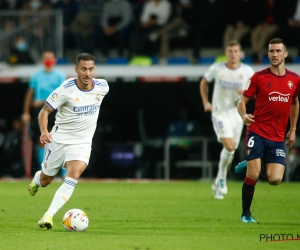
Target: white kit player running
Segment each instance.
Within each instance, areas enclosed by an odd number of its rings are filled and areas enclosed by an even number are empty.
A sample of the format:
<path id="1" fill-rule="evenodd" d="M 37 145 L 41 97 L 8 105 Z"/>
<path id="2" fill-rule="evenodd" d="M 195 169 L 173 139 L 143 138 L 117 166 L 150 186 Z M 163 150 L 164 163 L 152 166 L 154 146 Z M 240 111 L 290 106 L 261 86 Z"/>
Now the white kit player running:
<path id="1" fill-rule="evenodd" d="M 77 78 L 68 79 L 61 84 L 61 86 L 54 90 L 47 99 L 44 106 L 39 113 L 38 120 L 41 133 L 40 140 L 42 144 L 45 144 L 45 152 L 41 171 L 37 171 L 32 181 L 29 185 L 28 190 L 30 195 L 34 196 L 40 186 L 45 187 L 50 184 L 61 168 L 66 168 L 66 176 L 63 183 L 57 190 L 47 211 L 37 224 L 42 228 L 52 229 L 53 225 L 52 218 L 57 212 L 70 198 L 81 175 L 88 165 L 91 151 L 92 140 L 97 124 L 100 107 L 104 97 L 109 92 L 109 87 L 106 80 L 93 78 L 95 67 L 95 60 L 92 55 L 85 53 L 77 55 L 75 70 L 77 74 Z M 58 110 L 55 119 L 55 124 L 50 133 L 47 130 L 48 116 L 54 110 Z"/>
<path id="2" fill-rule="evenodd" d="M 236 105 L 242 94 L 248 81 L 255 71 L 249 66 L 241 63 L 242 51 L 241 45 L 237 41 L 232 41 L 227 46 L 225 51 L 227 59 L 227 62 L 214 63 L 204 75 L 200 83 L 200 92 L 202 99 L 205 112 L 212 112 L 212 117 L 211 115 L 214 130 L 218 140 L 223 146 L 220 156 L 218 167 L 218 173 L 212 187 L 215 199 L 223 199 L 225 194 L 228 192 L 226 181 L 227 173 L 233 160 L 235 151 L 238 146 L 243 128 L 243 123 L 237 111 Z M 208 95 L 209 89 L 209 83 L 211 83 L 214 82 L 214 87 L 212 99 L 212 103 L 210 103 Z"/>

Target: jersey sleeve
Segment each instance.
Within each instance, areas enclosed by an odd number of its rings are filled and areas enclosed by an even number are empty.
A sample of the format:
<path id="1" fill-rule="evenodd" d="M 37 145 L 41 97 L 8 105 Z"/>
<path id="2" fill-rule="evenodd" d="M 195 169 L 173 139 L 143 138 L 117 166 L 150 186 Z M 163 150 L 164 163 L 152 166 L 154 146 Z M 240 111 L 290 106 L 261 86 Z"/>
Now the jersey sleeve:
<path id="1" fill-rule="evenodd" d="M 245 88 L 245 90 L 243 94 L 246 97 L 250 98 L 254 98 L 257 92 L 258 81 L 258 77 L 256 73 L 254 73 L 254 75 L 249 79 Z"/>
<path id="2" fill-rule="evenodd" d="M 104 79 L 95 79 L 95 83 L 99 88 L 100 86 L 101 91 L 101 95 L 105 96 L 109 91 L 109 86 L 106 80 Z"/>
<path id="3" fill-rule="evenodd" d="M 248 66 L 245 67 L 247 67 L 246 70 L 246 78 L 247 78 L 245 82 L 244 83 L 243 90 L 245 90 L 247 88 L 249 81 L 255 72 L 252 67 Z"/>
<path id="4" fill-rule="evenodd" d="M 46 100 L 46 103 L 54 110 L 55 110 L 66 102 L 66 100 L 67 94 L 66 89 L 63 88 L 63 86 L 60 86 L 51 93 Z"/>
<path id="5" fill-rule="evenodd" d="M 204 76 L 208 82 L 212 82 L 215 78 L 216 74 L 216 64 L 214 64 L 210 66 L 208 70 L 204 75 Z"/>

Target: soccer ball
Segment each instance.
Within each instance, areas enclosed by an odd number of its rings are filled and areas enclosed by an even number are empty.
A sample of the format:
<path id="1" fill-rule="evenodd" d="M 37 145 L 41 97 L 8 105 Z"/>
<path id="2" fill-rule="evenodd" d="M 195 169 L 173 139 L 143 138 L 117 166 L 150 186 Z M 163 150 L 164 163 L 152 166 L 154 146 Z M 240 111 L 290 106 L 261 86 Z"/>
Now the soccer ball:
<path id="1" fill-rule="evenodd" d="M 65 213 L 62 223 L 63 223 L 64 227 L 67 231 L 74 232 L 80 232 L 84 231 L 88 228 L 89 220 L 86 213 L 83 210 L 75 208 L 73 209 L 71 209 Z"/>

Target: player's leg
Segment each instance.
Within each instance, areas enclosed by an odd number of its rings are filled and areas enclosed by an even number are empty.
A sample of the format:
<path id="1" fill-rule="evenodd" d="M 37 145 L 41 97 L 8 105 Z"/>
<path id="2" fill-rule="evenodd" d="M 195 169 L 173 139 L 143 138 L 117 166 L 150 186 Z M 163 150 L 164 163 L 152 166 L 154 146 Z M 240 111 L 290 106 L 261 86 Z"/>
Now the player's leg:
<path id="1" fill-rule="evenodd" d="M 66 176 L 62 185 L 58 188 L 47 211 L 44 215 L 41 221 L 45 218 L 52 218 L 58 211 L 69 199 L 71 197 L 76 186 L 79 178 L 88 165 L 88 160 L 90 156 L 91 148 L 90 144 L 86 145 L 74 146 L 66 146 L 66 150 L 65 163 L 64 165 L 67 171 Z M 51 228 L 46 227 L 49 229 Z"/>
<path id="2" fill-rule="evenodd" d="M 271 185 L 277 185 L 281 183 L 284 174 L 286 162 L 285 153 L 285 147 L 284 142 L 275 142 L 268 140 L 266 140 L 267 145 L 265 154 L 264 161 L 266 164 L 266 178 Z"/>
<path id="3" fill-rule="evenodd" d="M 248 131 L 246 135 L 246 139 L 247 147 L 246 149 L 247 171 L 242 188 L 242 210 L 241 221 L 248 223 L 254 223 L 256 222 L 253 218 L 250 210 L 255 190 L 255 187 L 260 174 L 261 168 L 261 158 L 263 157 L 264 149 L 264 145 L 263 138 L 256 134 Z"/>
<path id="4" fill-rule="evenodd" d="M 222 194 L 227 194 L 228 191 L 226 181 L 227 183 L 227 174 L 228 170 L 230 167 L 234 156 L 235 150 L 235 143 L 233 138 L 223 138 L 219 139 L 221 140 L 223 147 L 222 152 L 221 150 L 220 158 L 218 166 L 218 173 L 213 186 L 217 186 Z"/>
<path id="5" fill-rule="evenodd" d="M 28 187 L 28 189 L 29 195 L 34 196 L 37 192 L 40 186 L 45 187 L 50 184 L 59 170 L 60 166 L 58 162 L 59 157 L 55 156 L 59 154 L 59 149 L 55 143 L 50 143 L 45 145 L 44 150 L 44 155 L 42 163 L 41 164 L 42 168 L 43 169 L 36 172 L 31 182 Z M 61 155 L 60 158 L 62 157 Z M 61 161 L 63 160 L 62 158 Z"/>
<path id="6" fill-rule="evenodd" d="M 235 144 L 234 139 L 234 132 L 232 128 L 232 122 L 229 118 L 230 116 L 228 113 L 216 114 L 212 115 L 213 127 L 219 142 L 223 144 L 223 148 L 221 152 L 218 167 L 218 172 L 214 182 L 212 186 L 212 191 L 213 189 L 215 199 L 224 199 L 223 194 L 227 194 L 226 178 L 227 174 L 227 170 L 231 163 L 234 155 Z"/>
<path id="7" fill-rule="evenodd" d="M 46 213 L 52 217 L 56 214 L 56 213 L 69 199 L 73 193 L 74 190 L 77 184 L 78 180 L 80 176 L 87 166 L 87 165 L 84 161 L 75 160 L 73 161 L 66 162 L 66 165 L 67 173 L 63 183 L 58 189 L 55 194 L 51 204 Z"/>
<path id="8" fill-rule="evenodd" d="M 267 179 L 271 186 L 272 185 L 279 185 L 281 182 L 284 174 L 285 168 L 282 164 L 275 163 L 271 163 L 266 165 L 266 173 Z"/>
<path id="9" fill-rule="evenodd" d="M 34 196 L 37 192 L 40 186 L 45 187 L 49 185 L 51 183 L 55 176 L 49 176 L 42 172 L 44 171 L 40 170 L 36 172 L 35 175 L 32 180 L 28 187 L 28 191 L 30 196 Z"/>
<path id="10" fill-rule="evenodd" d="M 49 185 L 60 170 L 65 158 L 63 145 L 55 143 L 56 142 L 52 142 L 45 145 L 45 151 L 44 158 L 42 164 L 42 170 L 37 171 L 32 181 L 29 185 L 28 189 L 30 195 L 35 195 L 39 187 L 45 187 Z M 47 229 L 51 229 L 53 226 L 52 216 L 46 214 L 38 221 L 38 225 L 42 228 L 46 227 Z"/>
<path id="11" fill-rule="evenodd" d="M 256 222 L 253 218 L 250 210 L 255 190 L 255 188 L 261 169 L 261 162 L 260 158 L 256 158 L 258 159 L 249 160 L 248 162 L 247 173 L 245 178 L 244 181 L 242 189 L 242 211 L 241 220 L 242 222 L 251 223 L 256 223 Z"/>

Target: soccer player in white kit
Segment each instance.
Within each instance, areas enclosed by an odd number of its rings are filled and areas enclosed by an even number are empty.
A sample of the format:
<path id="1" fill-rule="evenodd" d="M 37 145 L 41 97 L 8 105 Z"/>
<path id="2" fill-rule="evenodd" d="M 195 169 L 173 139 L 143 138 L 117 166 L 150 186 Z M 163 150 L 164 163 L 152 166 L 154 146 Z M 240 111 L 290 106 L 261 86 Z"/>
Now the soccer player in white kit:
<path id="1" fill-rule="evenodd" d="M 212 187 L 215 199 L 223 199 L 225 195 L 228 191 L 226 183 L 227 172 L 231 165 L 235 151 L 238 146 L 243 128 L 243 122 L 241 120 L 236 107 L 238 101 L 245 88 L 248 81 L 255 71 L 249 66 L 241 63 L 242 51 L 241 45 L 237 41 L 233 41 L 228 44 L 225 50 L 227 61 L 213 64 L 204 75 L 200 83 L 200 92 L 202 99 L 205 112 L 212 112 L 211 116 L 214 130 L 218 140 L 223 145 L 218 166 L 218 173 Z M 212 103 L 211 104 L 208 97 L 209 87 L 209 83 L 214 82 L 214 87 L 212 99 Z"/>
<path id="2" fill-rule="evenodd" d="M 68 200 L 71 196 L 77 183 L 79 178 L 88 165 L 91 151 L 92 140 L 97 124 L 100 107 L 104 97 L 109 92 L 109 87 L 106 80 L 93 78 L 95 67 L 95 60 L 93 56 L 86 53 L 82 53 L 77 56 L 75 70 L 77 74 L 77 78 L 72 78 L 65 81 L 58 88 L 53 91 L 47 99 L 44 106 L 39 113 L 38 120 L 41 133 L 40 140 L 42 144 L 45 144 L 45 152 L 41 171 L 37 171 L 32 181 L 29 185 L 28 190 L 30 195 L 34 196 L 40 186 L 45 187 L 50 184 L 61 168 L 66 168 L 66 176 L 63 184 L 59 187 L 54 196 L 51 204 L 44 216 L 39 220 L 38 225 L 42 228 L 52 229 L 53 225 L 52 218 L 57 212 Z M 48 115 L 54 110 L 58 110 L 55 119 L 55 124 L 50 133 L 47 129 Z"/>

